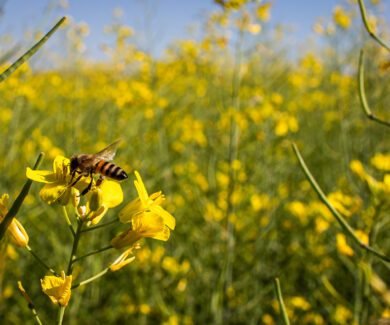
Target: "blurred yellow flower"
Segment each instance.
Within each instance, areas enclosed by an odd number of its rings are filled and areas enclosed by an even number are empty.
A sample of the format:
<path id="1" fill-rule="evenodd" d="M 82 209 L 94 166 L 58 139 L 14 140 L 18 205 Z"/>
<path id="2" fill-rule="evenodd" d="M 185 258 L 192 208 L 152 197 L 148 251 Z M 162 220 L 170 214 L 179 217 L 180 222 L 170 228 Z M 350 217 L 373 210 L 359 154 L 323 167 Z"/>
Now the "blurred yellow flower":
<path id="1" fill-rule="evenodd" d="M 379 170 L 383 171 L 385 172 L 390 171 L 390 154 L 386 154 L 378 153 L 373 157 L 372 157 L 370 161 L 373 166 Z"/>
<path id="2" fill-rule="evenodd" d="M 8 235 L 12 242 L 17 246 L 21 247 L 25 247 L 28 245 L 29 237 L 27 233 L 21 223 L 15 218 L 14 218 L 8 227 L 7 232 Z M 0 198 L 0 221 L 1 223 L 8 211 L 8 206 L 9 198 L 8 194 L 3 194 Z"/>
<path id="3" fill-rule="evenodd" d="M 71 295 L 72 275 L 66 276 L 64 271 L 61 272 L 61 277 L 53 276 L 45 276 L 44 279 L 41 279 L 41 286 L 43 291 L 50 299 L 54 304 L 58 304 L 61 306 L 67 306 Z"/>
<path id="4" fill-rule="evenodd" d="M 264 22 L 267 22 L 270 18 L 270 11 L 272 4 L 269 2 L 267 2 L 257 7 L 256 11 L 256 15 L 258 19 Z"/>
<path id="5" fill-rule="evenodd" d="M 333 14 L 333 20 L 337 26 L 338 26 L 344 29 L 348 29 L 350 27 L 351 23 L 351 18 L 349 14 L 340 6 L 336 6 L 334 9 Z"/>
<path id="6" fill-rule="evenodd" d="M 354 253 L 353 249 L 348 245 L 345 234 L 339 233 L 336 236 L 336 240 L 337 250 L 342 254 L 348 256 L 353 256 L 354 254 Z"/>
<path id="7" fill-rule="evenodd" d="M 299 296 L 295 296 L 291 298 L 290 299 L 290 304 L 295 308 L 300 309 L 306 311 L 310 309 L 310 305 L 308 301 L 303 297 Z"/>

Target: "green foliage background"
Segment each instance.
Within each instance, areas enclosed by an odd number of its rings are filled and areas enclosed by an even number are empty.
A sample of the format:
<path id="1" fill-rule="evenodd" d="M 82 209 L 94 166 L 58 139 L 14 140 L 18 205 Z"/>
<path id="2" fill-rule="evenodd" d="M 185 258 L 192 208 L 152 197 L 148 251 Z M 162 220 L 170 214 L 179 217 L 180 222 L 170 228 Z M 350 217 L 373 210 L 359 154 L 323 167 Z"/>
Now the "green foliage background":
<path id="1" fill-rule="evenodd" d="M 115 161 L 127 171 L 140 170 L 149 191 L 163 190 L 167 197 L 166 209 L 176 217 L 177 227 L 167 243 L 146 240 L 135 261 L 125 268 L 74 291 L 65 318 L 65 323 L 84 323 L 187 324 L 226 323 L 237 324 L 276 324 L 280 318 L 273 290 L 273 278 L 279 276 L 291 322 L 298 324 L 351 324 L 389 316 L 389 266 L 362 252 L 350 242 L 337 244 L 340 227 L 319 201 L 300 170 L 290 145 L 294 140 L 319 183 L 350 224 L 375 240 L 373 244 L 389 255 L 389 186 L 384 177 L 390 170 L 388 147 L 389 130 L 366 119 L 360 106 L 357 89 L 356 72 L 360 47 L 366 47 L 366 88 L 369 101 L 378 116 L 390 119 L 386 105 L 390 100 L 389 72 L 379 68 L 389 55 L 366 38 L 354 4 L 347 8 L 347 14 L 357 17 L 347 29 L 333 21 L 335 31 L 323 31 L 321 46 L 304 48 L 294 59 L 286 42 L 287 32 L 270 28 L 264 20 L 249 15 L 252 3 L 236 9 L 222 9 L 205 20 L 205 32 L 200 40 L 183 40 L 173 44 L 164 56 L 156 59 L 135 46 L 127 26 L 113 24 L 112 57 L 104 63 L 91 63 L 76 52 L 85 35 L 84 27 L 72 22 L 55 35 L 69 53 L 57 68 L 42 70 L 25 65 L 0 85 L 0 171 L 0 193 L 9 193 L 13 200 L 25 181 L 25 167 L 31 166 L 40 151 L 46 152 L 43 169 L 51 169 L 52 160 L 59 154 L 70 155 L 80 152 L 96 152 L 117 138 L 124 140 Z M 22 281 L 43 320 L 55 319 L 57 310 L 41 292 L 39 279 L 46 275 L 27 252 L 2 242 L 0 313 L 4 325 L 32 322 L 30 311 L 16 289 L 16 281 Z M 18 217 L 29 234 L 31 247 L 58 270 L 64 269 L 68 260 L 70 236 L 59 207 L 46 205 L 39 198 L 40 183 L 34 185 Z M 81 254 L 105 246 L 119 230 L 114 226 L 84 236 L 80 245 Z M 76 272 L 77 279 L 84 279 L 100 271 L 119 254 L 111 251 L 86 260 Z M 363 178 L 350 170 L 350 163 L 355 160 L 362 162 L 366 174 L 376 178 L 382 192 L 374 192 Z M 126 203 L 136 195 L 131 180 L 122 184 Z M 381 169 L 371 158 L 383 153 Z M 254 35 L 253 24 L 263 25 L 263 31 Z M 120 207 L 109 212 L 105 220 L 115 217 Z M 44 50 L 35 55 L 50 58 L 50 51 Z M 347 243 L 353 250 L 352 255 L 346 252 Z"/>

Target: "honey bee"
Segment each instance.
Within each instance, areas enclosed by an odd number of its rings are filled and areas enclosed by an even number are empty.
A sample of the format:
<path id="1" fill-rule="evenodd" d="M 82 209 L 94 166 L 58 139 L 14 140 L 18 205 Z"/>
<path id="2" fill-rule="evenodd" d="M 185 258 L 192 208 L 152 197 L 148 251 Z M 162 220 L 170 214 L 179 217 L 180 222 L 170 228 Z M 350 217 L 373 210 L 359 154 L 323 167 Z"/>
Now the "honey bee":
<path id="1" fill-rule="evenodd" d="M 90 184 L 81 192 L 81 196 L 89 192 L 94 181 L 93 174 L 100 174 L 97 184 L 100 184 L 105 176 L 115 180 L 121 181 L 128 178 L 127 173 L 120 167 L 111 162 L 116 154 L 116 150 L 120 140 L 118 140 L 113 143 L 102 150 L 95 154 L 83 154 L 73 155 L 70 159 L 70 169 L 71 179 L 69 183 L 69 187 L 74 186 L 83 176 L 90 177 Z M 79 174 L 77 178 L 75 174 Z"/>

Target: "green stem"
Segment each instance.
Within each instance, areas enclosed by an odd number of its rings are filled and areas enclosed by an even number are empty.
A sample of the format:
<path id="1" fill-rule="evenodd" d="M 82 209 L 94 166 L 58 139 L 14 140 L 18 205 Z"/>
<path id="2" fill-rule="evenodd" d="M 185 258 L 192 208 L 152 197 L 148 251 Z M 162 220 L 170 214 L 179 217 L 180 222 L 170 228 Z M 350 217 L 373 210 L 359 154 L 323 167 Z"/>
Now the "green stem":
<path id="1" fill-rule="evenodd" d="M 365 6 L 363 0 L 358 0 L 360 11 L 364 25 L 367 31 L 372 38 L 376 41 L 383 47 L 389 51 L 390 51 L 390 47 L 378 36 L 373 32 L 369 24 L 366 12 Z"/>
<path id="2" fill-rule="evenodd" d="M 13 219 L 17 214 L 21 206 L 31 187 L 32 181 L 33 180 L 28 179 L 24 185 L 21 191 L 11 207 L 5 216 L 3 220 L 0 225 L 0 240 L 3 238 L 6 231 L 11 223 Z M 38 168 L 45 154 L 41 152 L 38 157 L 36 162 L 33 168 L 34 170 Z"/>
<path id="3" fill-rule="evenodd" d="M 73 264 L 76 258 L 76 255 L 79 242 L 82 232 L 81 232 L 83 225 L 83 220 L 79 219 L 78 220 L 78 225 L 75 234 L 74 238 L 71 252 L 68 264 L 68 266 L 66 274 L 67 276 L 72 275 L 73 268 Z M 65 310 L 66 306 L 61 306 L 59 310 L 57 320 L 57 324 L 60 325 L 62 324 Z"/>
<path id="4" fill-rule="evenodd" d="M 75 236 L 75 231 L 69 218 L 66 208 L 66 206 L 62 206 L 62 209 L 65 220 L 73 236 L 74 238 Z"/>
<path id="5" fill-rule="evenodd" d="M 70 288 L 72 289 L 85 285 L 101 277 L 107 273 L 109 270 L 110 272 L 110 268 L 107 268 L 102 271 L 88 279 L 74 285 Z"/>
<path id="6" fill-rule="evenodd" d="M 116 217 L 115 219 L 99 225 L 87 228 L 82 230 L 82 232 L 87 232 L 101 228 L 108 226 L 115 223 L 119 221 L 118 217 L 117 219 Z"/>
<path id="7" fill-rule="evenodd" d="M 36 259 L 38 263 L 51 273 L 56 276 L 60 276 L 54 269 L 50 267 L 44 262 L 43 261 L 31 248 L 31 247 L 27 245 L 26 248 L 32 256 Z"/>
<path id="8" fill-rule="evenodd" d="M 369 119 L 388 127 L 390 127 L 390 123 L 386 121 L 380 119 L 373 114 L 368 104 L 367 99 L 365 94 L 364 77 L 364 53 L 363 48 L 360 52 L 359 59 L 358 81 L 359 96 L 361 104 L 363 108 L 364 112 Z"/>
<path id="9" fill-rule="evenodd" d="M 50 37 L 59 27 L 65 20 L 65 17 L 62 17 L 51 30 L 47 33 L 32 47 L 26 52 L 16 61 L 9 67 L 0 75 L 0 83 L 10 76 L 10 75 L 26 61 L 40 49 L 40 48 Z"/>
<path id="10" fill-rule="evenodd" d="M 66 307 L 65 306 L 61 306 L 58 313 L 57 324 L 60 325 L 62 324 L 65 310 Z"/>
<path id="11" fill-rule="evenodd" d="M 346 221 L 338 211 L 333 207 L 312 175 L 305 163 L 295 143 L 292 144 L 293 149 L 302 169 L 313 188 L 316 192 L 321 200 L 327 207 L 336 219 L 346 234 L 357 244 L 363 249 L 373 254 L 385 262 L 390 263 L 390 258 L 383 254 L 377 251 L 373 248 L 371 246 L 367 245 L 360 240 L 356 235 L 354 231 L 350 225 Z"/>
<path id="12" fill-rule="evenodd" d="M 111 245 L 104 247 L 100 249 L 93 251 L 82 256 L 78 257 L 74 259 L 73 258 L 73 263 L 74 263 L 89 256 L 90 256 L 100 253 L 109 249 L 113 248 L 113 246 Z"/>
<path id="13" fill-rule="evenodd" d="M 283 323 L 286 325 L 290 325 L 289 319 L 287 313 L 283 299 L 282 293 L 281 290 L 280 283 L 278 278 L 275 278 L 274 281 L 274 285 L 275 293 L 277 297 L 279 304 L 280 309 L 283 317 Z"/>

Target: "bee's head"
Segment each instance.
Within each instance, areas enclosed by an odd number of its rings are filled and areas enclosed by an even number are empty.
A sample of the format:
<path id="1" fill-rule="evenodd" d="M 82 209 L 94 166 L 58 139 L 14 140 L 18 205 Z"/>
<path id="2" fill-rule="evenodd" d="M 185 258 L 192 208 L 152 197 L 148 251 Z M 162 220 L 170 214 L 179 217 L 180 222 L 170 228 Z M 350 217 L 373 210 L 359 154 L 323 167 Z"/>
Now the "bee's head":
<path id="1" fill-rule="evenodd" d="M 72 156 L 70 159 L 70 172 L 72 173 L 77 169 L 78 165 L 78 161 L 77 156 Z"/>

